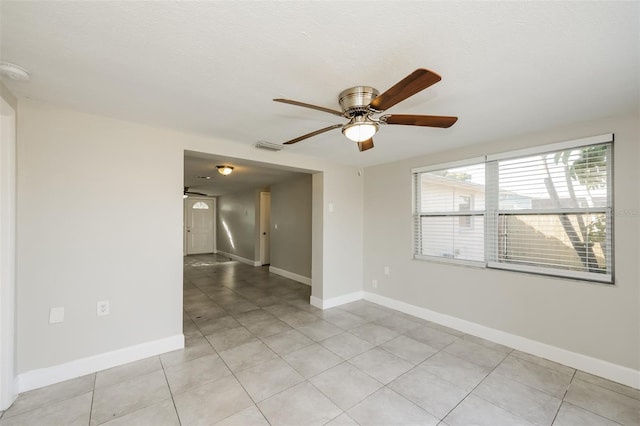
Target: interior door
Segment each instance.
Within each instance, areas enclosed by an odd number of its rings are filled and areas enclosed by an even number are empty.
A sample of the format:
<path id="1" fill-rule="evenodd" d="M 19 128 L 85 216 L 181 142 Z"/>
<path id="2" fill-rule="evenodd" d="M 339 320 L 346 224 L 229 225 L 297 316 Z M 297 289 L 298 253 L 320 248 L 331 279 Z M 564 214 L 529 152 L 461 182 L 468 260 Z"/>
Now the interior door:
<path id="1" fill-rule="evenodd" d="M 186 198 L 186 233 L 187 255 L 193 254 L 214 253 L 214 200 L 202 198 Z"/>
<path id="2" fill-rule="evenodd" d="M 270 221 L 271 199 L 271 194 L 266 192 L 261 192 L 260 195 L 260 260 L 262 265 L 270 264 Z"/>

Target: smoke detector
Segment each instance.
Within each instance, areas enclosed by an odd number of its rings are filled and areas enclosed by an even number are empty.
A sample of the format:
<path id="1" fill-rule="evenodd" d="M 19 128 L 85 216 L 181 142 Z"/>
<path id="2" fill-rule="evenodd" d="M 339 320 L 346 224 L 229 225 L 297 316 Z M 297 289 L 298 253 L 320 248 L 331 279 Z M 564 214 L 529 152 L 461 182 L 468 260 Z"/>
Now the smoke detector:
<path id="1" fill-rule="evenodd" d="M 8 62 L 0 61 L 0 75 L 7 78 L 18 81 L 25 81 L 29 80 L 30 76 L 28 72 L 23 68 L 17 65 Z"/>

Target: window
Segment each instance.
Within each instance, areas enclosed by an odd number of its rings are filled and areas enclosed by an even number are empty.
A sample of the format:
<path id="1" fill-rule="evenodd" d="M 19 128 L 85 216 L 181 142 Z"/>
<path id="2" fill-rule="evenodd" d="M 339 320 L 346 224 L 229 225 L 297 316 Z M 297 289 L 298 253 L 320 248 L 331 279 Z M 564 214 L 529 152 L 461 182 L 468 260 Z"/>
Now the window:
<path id="1" fill-rule="evenodd" d="M 416 254 L 421 257 L 436 257 L 472 261 L 484 261 L 484 230 L 485 164 L 481 163 L 443 165 L 434 169 L 427 168 L 415 174 L 416 198 L 416 212 L 415 216 L 416 230 L 415 236 L 417 249 Z"/>
<path id="2" fill-rule="evenodd" d="M 525 150 L 489 156 L 485 159 L 413 170 L 416 199 L 414 213 L 415 235 L 415 258 L 438 258 L 453 261 L 473 261 L 486 267 L 577 278 L 609 283 L 613 282 L 612 262 L 612 134 Z"/>
<path id="3" fill-rule="evenodd" d="M 209 209 L 209 207 L 205 202 L 199 201 L 195 203 L 194 204 L 192 208 L 195 209 Z"/>

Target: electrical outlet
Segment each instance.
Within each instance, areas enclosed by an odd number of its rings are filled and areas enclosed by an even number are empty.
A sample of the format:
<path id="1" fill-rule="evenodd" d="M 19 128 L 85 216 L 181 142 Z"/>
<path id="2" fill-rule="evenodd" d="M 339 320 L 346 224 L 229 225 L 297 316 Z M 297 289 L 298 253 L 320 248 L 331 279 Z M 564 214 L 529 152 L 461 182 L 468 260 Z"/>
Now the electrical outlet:
<path id="1" fill-rule="evenodd" d="M 375 280 L 372 280 L 372 286 L 375 290 L 378 286 L 378 284 L 377 280 L 373 279 Z"/>
<path id="2" fill-rule="evenodd" d="M 110 313 L 110 304 L 108 300 L 104 301 L 98 301 L 97 304 L 97 316 L 102 316 L 109 315 Z"/>
<path id="3" fill-rule="evenodd" d="M 386 275 L 390 275 L 390 268 L 389 266 L 385 266 L 384 269 L 384 274 Z"/>
<path id="4" fill-rule="evenodd" d="M 64 307 L 54 307 L 50 309 L 50 311 L 49 324 L 62 323 L 64 320 Z"/>

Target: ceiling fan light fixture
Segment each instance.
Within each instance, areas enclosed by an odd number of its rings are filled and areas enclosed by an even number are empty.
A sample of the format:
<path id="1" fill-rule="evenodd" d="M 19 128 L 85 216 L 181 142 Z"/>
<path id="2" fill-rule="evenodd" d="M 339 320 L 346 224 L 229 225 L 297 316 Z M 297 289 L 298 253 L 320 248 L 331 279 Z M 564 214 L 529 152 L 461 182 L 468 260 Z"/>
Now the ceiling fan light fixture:
<path id="1" fill-rule="evenodd" d="M 225 165 L 220 165 L 216 166 L 218 173 L 219 173 L 224 176 L 226 176 L 232 173 L 234 169 L 234 167 Z"/>
<path id="2" fill-rule="evenodd" d="M 378 130 L 379 124 L 373 121 L 364 116 L 356 116 L 351 119 L 351 121 L 342 127 L 342 133 L 349 139 L 355 142 L 362 142 L 373 137 Z"/>

